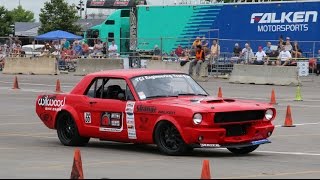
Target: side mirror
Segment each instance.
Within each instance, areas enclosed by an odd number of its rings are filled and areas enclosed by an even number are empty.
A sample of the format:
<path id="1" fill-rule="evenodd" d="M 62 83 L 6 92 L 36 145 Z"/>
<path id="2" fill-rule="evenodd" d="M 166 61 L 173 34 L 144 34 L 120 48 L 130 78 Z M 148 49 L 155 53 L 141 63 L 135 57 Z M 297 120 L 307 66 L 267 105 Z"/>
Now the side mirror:
<path id="1" fill-rule="evenodd" d="M 119 93 L 118 95 L 118 99 L 121 100 L 125 100 L 125 94 L 123 93 Z"/>

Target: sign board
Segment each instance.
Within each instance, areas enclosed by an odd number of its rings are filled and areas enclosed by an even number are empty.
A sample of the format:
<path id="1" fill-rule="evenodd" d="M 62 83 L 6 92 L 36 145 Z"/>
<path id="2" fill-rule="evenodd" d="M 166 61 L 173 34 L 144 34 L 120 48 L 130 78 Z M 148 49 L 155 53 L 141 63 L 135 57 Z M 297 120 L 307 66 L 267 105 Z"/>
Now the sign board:
<path id="1" fill-rule="evenodd" d="M 297 67 L 299 76 L 308 76 L 309 74 L 309 62 L 297 62 Z"/>
<path id="2" fill-rule="evenodd" d="M 129 8 L 134 7 L 137 5 L 147 5 L 146 0 L 88 0 L 86 6 L 88 8 L 93 8 L 116 9 Z"/>

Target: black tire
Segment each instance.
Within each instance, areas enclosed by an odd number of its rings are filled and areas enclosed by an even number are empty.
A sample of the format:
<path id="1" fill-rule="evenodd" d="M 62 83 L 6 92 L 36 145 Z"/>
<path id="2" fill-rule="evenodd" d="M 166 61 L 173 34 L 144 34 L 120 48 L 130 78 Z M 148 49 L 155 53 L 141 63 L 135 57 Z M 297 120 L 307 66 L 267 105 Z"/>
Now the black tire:
<path id="1" fill-rule="evenodd" d="M 69 113 L 65 112 L 64 112 L 60 114 L 57 120 L 57 134 L 60 141 L 63 145 L 68 146 L 81 146 L 85 145 L 89 142 L 90 138 L 85 137 L 81 137 L 79 134 L 77 126 L 73 118 Z"/>
<path id="2" fill-rule="evenodd" d="M 164 121 L 158 123 L 155 130 L 154 139 L 160 151 L 165 154 L 170 155 L 184 155 L 192 151 L 194 149 L 193 148 L 187 145 L 183 140 L 179 132 L 176 127 L 172 124 L 168 122 Z"/>
<path id="3" fill-rule="evenodd" d="M 248 154 L 252 152 L 258 148 L 260 146 L 258 145 L 255 145 L 246 147 L 238 148 L 227 148 L 229 151 L 237 155 L 243 155 Z"/>

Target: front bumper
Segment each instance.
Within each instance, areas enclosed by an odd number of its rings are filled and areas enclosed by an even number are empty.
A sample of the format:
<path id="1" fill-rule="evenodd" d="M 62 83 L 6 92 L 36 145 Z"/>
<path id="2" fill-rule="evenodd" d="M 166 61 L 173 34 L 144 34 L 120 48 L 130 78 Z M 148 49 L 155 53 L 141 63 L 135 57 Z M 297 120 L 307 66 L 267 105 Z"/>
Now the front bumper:
<path id="1" fill-rule="evenodd" d="M 271 125 L 265 125 L 261 126 L 251 126 L 247 129 L 245 134 L 240 136 L 228 136 L 225 128 L 219 127 L 221 128 L 184 128 L 184 139 L 187 144 L 194 145 L 199 145 L 199 147 L 213 147 L 217 148 L 222 147 L 242 147 L 256 145 L 261 144 L 270 143 L 270 141 L 266 139 L 269 138 L 273 132 L 275 126 Z"/>
<path id="2" fill-rule="evenodd" d="M 253 141 L 246 143 L 229 144 L 219 145 L 221 144 L 204 144 L 194 145 L 195 148 L 199 147 L 204 148 L 238 148 L 251 146 L 264 144 L 271 143 L 271 141 L 267 139 L 263 139 L 261 140 Z"/>

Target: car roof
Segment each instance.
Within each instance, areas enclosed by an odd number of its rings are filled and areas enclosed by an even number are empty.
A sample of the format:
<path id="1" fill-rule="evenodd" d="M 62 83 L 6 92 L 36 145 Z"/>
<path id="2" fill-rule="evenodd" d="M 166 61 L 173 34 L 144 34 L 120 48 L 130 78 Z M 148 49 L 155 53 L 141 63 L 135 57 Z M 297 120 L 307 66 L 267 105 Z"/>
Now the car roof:
<path id="1" fill-rule="evenodd" d="M 129 78 L 129 79 L 133 77 L 146 75 L 161 74 L 178 74 L 176 73 L 182 74 L 186 74 L 180 71 L 168 70 L 158 70 L 146 69 L 140 68 L 142 69 L 119 69 L 103 71 L 93 73 L 86 75 L 89 76 L 101 76 L 101 77 L 105 76 L 109 76 L 123 78 Z"/>

